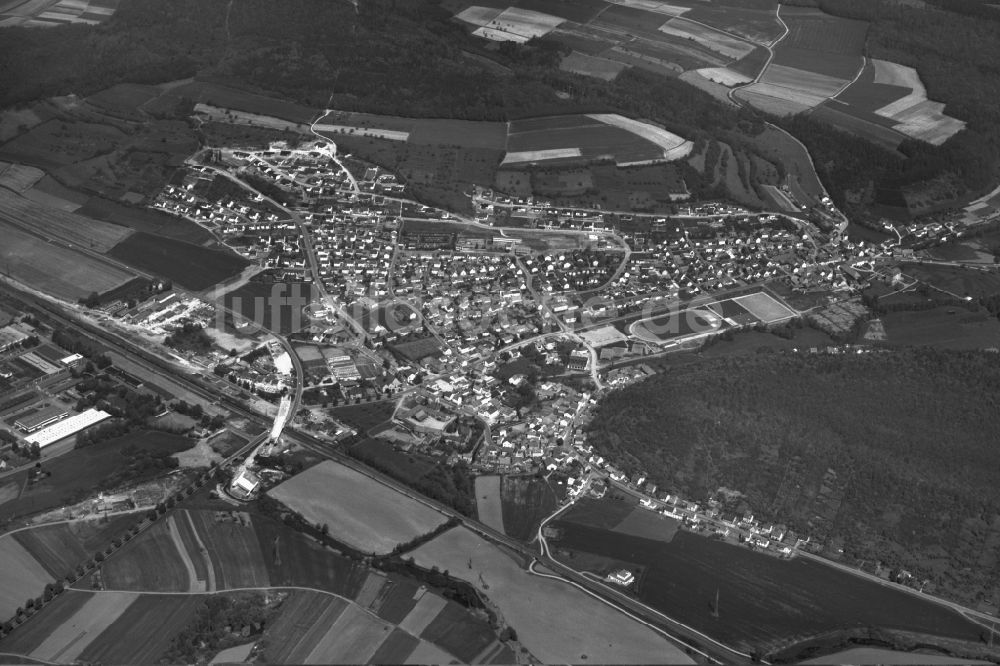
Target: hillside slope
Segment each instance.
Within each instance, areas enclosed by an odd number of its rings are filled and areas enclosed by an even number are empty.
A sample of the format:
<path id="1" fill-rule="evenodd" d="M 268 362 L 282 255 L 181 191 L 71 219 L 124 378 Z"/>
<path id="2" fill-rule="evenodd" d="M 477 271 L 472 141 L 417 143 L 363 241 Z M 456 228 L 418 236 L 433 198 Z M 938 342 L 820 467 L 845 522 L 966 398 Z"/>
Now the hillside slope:
<path id="1" fill-rule="evenodd" d="M 591 443 L 634 470 L 645 471 L 665 489 L 702 500 L 722 486 L 745 494 L 728 507 L 782 523 L 833 548 L 843 545 L 845 559 L 880 561 L 935 580 L 947 592 L 966 599 L 992 598 L 1000 575 L 995 547 L 1000 543 L 1000 490 L 995 481 L 995 434 L 1000 428 L 1000 367 L 994 354 L 916 350 L 893 354 L 843 355 L 770 355 L 713 361 L 663 375 L 606 396 L 591 426 Z"/>

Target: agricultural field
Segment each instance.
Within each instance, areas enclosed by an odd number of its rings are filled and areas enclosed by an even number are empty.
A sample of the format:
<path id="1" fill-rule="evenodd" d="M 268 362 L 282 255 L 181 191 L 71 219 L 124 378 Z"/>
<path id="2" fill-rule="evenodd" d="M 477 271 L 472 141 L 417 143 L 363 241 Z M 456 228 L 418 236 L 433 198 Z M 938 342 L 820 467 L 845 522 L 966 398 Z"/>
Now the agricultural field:
<path id="1" fill-rule="evenodd" d="M 160 90 L 154 86 L 127 83 L 123 83 L 93 94 L 86 98 L 87 103 L 98 107 L 110 115 L 127 119 L 140 119 L 144 117 L 140 110 L 145 104 L 161 94 Z"/>
<path id="2" fill-rule="evenodd" d="M 200 511 L 176 511 L 175 518 L 182 533 L 194 538 L 185 538 L 185 546 L 192 561 L 206 554 L 212 569 L 208 574 L 208 591 L 250 587 L 263 587 L 269 585 L 269 577 L 252 518 L 249 514 L 232 515 L 226 512 Z"/>
<path id="3" fill-rule="evenodd" d="M 615 498 L 596 500 L 586 498 L 577 503 L 570 509 L 558 517 L 558 521 L 604 529 L 620 534 L 639 537 L 666 543 L 672 541 L 679 528 L 680 522 L 674 519 L 640 507 L 633 498 Z"/>
<path id="4" fill-rule="evenodd" d="M 190 623 L 203 598 L 197 595 L 165 595 L 145 594 L 136 596 L 135 600 L 112 622 L 108 623 L 103 631 L 95 635 L 81 651 L 78 658 L 89 663 L 121 664 L 126 663 L 155 663 L 168 648 L 176 635 Z M 97 593 L 96 598 L 102 598 L 112 593 Z M 134 640 L 135 637 L 144 637 L 141 641 Z"/>
<path id="5" fill-rule="evenodd" d="M 0 573 L 0 618 L 11 618 L 18 607 L 24 607 L 26 600 L 40 596 L 47 583 L 53 583 L 57 579 L 49 574 L 41 564 L 12 536 L 6 535 L 0 538 L 0 559 L 3 563 Z"/>
<path id="6" fill-rule="evenodd" d="M 609 606 L 562 581 L 535 576 L 524 570 L 519 562 L 496 546 L 463 527 L 455 527 L 413 551 L 414 560 L 420 567 L 446 569 L 453 575 L 467 581 L 483 591 L 517 631 L 519 641 L 543 663 L 579 663 L 583 661 L 598 663 L 693 663 L 681 650 L 656 633 Z"/>
<path id="7" fill-rule="evenodd" d="M 915 69 L 884 60 L 869 60 L 857 80 L 836 97 L 837 105 L 833 108 L 866 121 L 866 125 L 873 125 L 878 129 L 864 128 L 868 133 L 899 137 L 906 136 L 939 145 L 966 126 L 964 122 L 946 115 L 943 104 L 928 100 L 924 85 Z M 820 118 L 861 136 L 866 135 L 856 127 L 859 121 L 839 123 L 828 115 Z"/>
<path id="8" fill-rule="evenodd" d="M 985 312 L 970 312 L 960 307 L 941 307 L 929 310 L 893 312 L 885 314 L 881 318 L 887 338 L 881 345 L 895 347 L 925 346 L 945 349 L 968 350 L 1000 347 L 1000 322 L 993 316 Z"/>
<path id="9" fill-rule="evenodd" d="M 192 582 L 189 577 L 190 560 L 181 556 L 180 545 L 173 535 L 168 521 L 162 519 L 124 546 L 121 550 L 101 565 L 101 577 L 106 590 L 145 592 L 192 592 Z"/>
<path id="10" fill-rule="evenodd" d="M 504 476 L 501 485 L 503 532 L 509 536 L 522 541 L 530 542 L 535 538 L 538 526 L 542 520 L 555 510 L 560 499 L 561 492 L 557 492 L 555 484 L 547 480 L 533 477 Z"/>
<path id="11" fill-rule="evenodd" d="M 150 273 L 170 280 L 188 289 L 197 291 L 204 290 L 241 272 L 249 264 L 246 260 L 232 252 L 210 249 L 175 239 L 155 236 L 145 232 L 136 232 L 112 248 L 109 255 L 141 271 Z"/>
<path id="12" fill-rule="evenodd" d="M 873 113 L 864 111 L 858 107 L 842 103 L 839 97 L 828 101 L 813 108 L 810 114 L 811 118 L 830 124 L 845 132 L 872 142 L 894 152 L 907 136 L 893 128 L 893 123 Z"/>
<path id="13" fill-rule="evenodd" d="M 52 459 L 42 458 L 42 468 L 52 473 L 49 477 L 26 486 L 27 469 L 5 478 L 0 482 L 0 514 L 14 518 L 72 504 L 101 490 L 108 490 L 127 481 L 138 482 L 162 473 L 165 469 L 154 459 L 141 466 L 136 464 L 148 455 L 165 456 L 185 450 L 193 446 L 193 441 L 185 437 L 155 431 L 151 432 L 139 432 L 71 451 Z"/>
<path id="14" fill-rule="evenodd" d="M 102 566 L 103 580 L 106 589 L 146 592 L 208 592 L 251 587 L 265 587 L 271 584 L 256 530 L 249 514 L 200 510 L 178 510 L 171 513 L 119 551 Z"/>
<path id="15" fill-rule="evenodd" d="M 739 35 L 752 42 L 759 44 L 769 44 L 781 36 L 783 30 L 776 20 L 773 6 L 750 7 L 749 3 L 740 3 L 735 6 L 716 3 L 690 3 L 694 5 L 691 10 L 683 13 L 684 18 L 706 24 L 725 31 Z"/>
<path id="16" fill-rule="evenodd" d="M 590 161 L 604 157 L 612 157 L 619 166 L 677 159 L 689 154 L 693 144 L 661 128 L 613 114 L 593 114 L 550 117 L 512 121 L 509 126 L 505 164 L 540 162 Z"/>
<path id="17" fill-rule="evenodd" d="M 0 158 L 16 162 L 21 162 L 48 170 L 90 159 L 111 152 L 119 145 L 126 142 L 126 135 L 120 130 L 110 125 L 52 119 L 35 127 L 0 146 Z"/>
<path id="18" fill-rule="evenodd" d="M 0 112 L 0 143 L 4 142 L 51 118 L 52 112 L 50 105 L 43 102 L 30 107 L 19 109 L 7 109 Z"/>
<path id="19" fill-rule="evenodd" d="M 606 81 L 613 81 L 627 66 L 623 63 L 614 61 L 609 59 L 583 53 L 579 51 L 574 51 L 563 58 L 560 64 L 560 69 L 573 73 L 596 78 Z"/>
<path id="20" fill-rule="evenodd" d="M 292 478 L 269 491 L 269 495 L 298 512 L 311 524 L 326 525 L 332 537 L 364 552 L 386 554 L 397 546 L 429 532 L 445 522 L 445 517 L 430 507 L 406 498 L 392 488 L 349 468 L 331 461 L 325 461 Z"/>
<path id="21" fill-rule="evenodd" d="M 0 189 L 0 219 L 13 222 L 24 229 L 77 246 L 100 252 L 106 252 L 133 233 L 127 228 L 91 219 L 79 215 L 43 205 L 31 200 Z"/>
<path id="22" fill-rule="evenodd" d="M 90 197 L 85 194 L 69 189 L 51 177 L 47 175 L 22 195 L 40 204 L 68 212 L 76 212 Z"/>
<path id="23" fill-rule="evenodd" d="M 24 0 L 4 3 L 0 8 L 0 27 L 11 27 L 44 28 L 75 24 L 97 25 L 106 21 L 113 15 L 117 8 L 120 0 Z"/>
<path id="24" fill-rule="evenodd" d="M 95 643 L 100 643 L 106 631 L 126 615 L 130 615 L 139 595 L 128 593 L 92 593 L 69 590 L 1 643 L 0 649 L 10 652 L 49 662 L 73 663 Z M 141 642 L 124 640 L 123 643 L 135 645 Z"/>
<path id="25" fill-rule="evenodd" d="M 979 269 L 916 263 L 906 263 L 901 265 L 901 269 L 906 275 L 962 298 L 968 296 L 976 299 L 1000 293 L 1000 275 Z"/>
<path id="26" fill-rule="evenodd" d="M 790 115 L 814 108 L 840 92 L 862 71 L 865 64 L 863 53 L 868 26 L 866 22 L 834 17 L 816 9 L 783 6 L 780 15 L 790 30 L 774 47 L 774 57 L 757 82 L 739 91 L 737 95 L 761 110 L 778 115 Z"/>
<path id="27" fill-rule="evenodd" d="M 475 494 L 478 520 L 493 529 L 501 533 L 504 532 L 503 508 L 501 500 L 501 487 L 502 477 L 498 475 L 483 475 L 475 478 Z"/>
<path id="28" fill-rule="evenodd" d="M 96 526 L 90 526 L 86 523 L 57 523 L 14 532 L 13 536 L 45 569 L 55 579 L 64 578 L 79 565 L 93 555 L 94 551 L 105 547 L 107 542 L 94 538 L 107 533 Z M 120 531 L 124 531 L 126 525 L 122 525 Z"/>
<path id="29" fill-rule="evenodd" d="M 562 18 L 531 10 L 517 7 L 510 7 L 497 11 L 490 8 L 478 7 L 471 7 L 460 13 L 455 18 L 476 27 L 472 34 L 495 41 L 507 41 L 523 43 L 531 39 L 542 37 L 564 22 Z"/>
<path id="30" fill-rule="evenodd" d="M 357 597 L 368 576 L 368 569 L 363 565 L 340 555 L 310 539 L 298 532 L 270 518 L 253 514 L 253 524 L 271 586 L 300 586 L 320 589 L 352 599 Z"/>
<path id="31" fill-rule="evenodd" d="M 381 137 L 419 145 L 442 146 L 453 146 L 494 150 L 503 150 L 506 140 L 505 123 L 481 121 L 470 121 L 451 119 L 435 119 L 405 118 L 353 112 L 331 111 L 315 125 L 316 132 L 329 134 L 337 141 L 340 134 L 375 132 L 371 136 L 386 135 Z"/>
<path id="32" fill-rule="evenodd" d="M 0 264 L 10 277 L 51 296 L 74 302 L 95 292 L 100 293 L 111 290 L 133 279 L 134 275 L 89 256 L 43 240 L 26 232 L 4 220 L 0 219 L 0 233 L 4 238 L 4 242 L 0 247 Z M 50 270 L 55 266 L 61 267 L 59 271 Z"/>
<path id="33" fill-rule="evenodd" d="M 622 69 L 633 67 L 670 77 L 701 68 L 720 68 L 739 65 L 744 74 L 755 76 L 767 58 L 767 52 L 761 45 L 771 43 L 784 32 L 775 17 L 773 3 L 758 3 L 748 6 L 723 6 L 686 2 L 669 3 L 658 0 L 589 0 L 583 3 L 558 0 L 520 0 L 511 7 L 499 0 L 445 0 L 441 5 L 453 14 L 456 21 L 472 30 L 472 34 L 492 40 L 524 41 L 529 34 L 554 42 L 571 52 L 563 62 L 562 69 L 611 81 Z"/>
<path id="34" fill-rule="evenodd" d="M 34 167 L 4 162 L 0 162 L 0 187 L 21 194 L 28 190 L 44 177 L 45 173 L 41 170 Z"/>
<path id="35" fill-rule="evenodd" d="M 733 37 L 725 33 L 682 18 L 672 18 L 658 29 L 664 33 L 695 42 L 732 60 L 738 60 L 750 54 L 755 49 L 754 44 L 747 41 Z"/>
<path id="36" fill-rule="evenodd" d="M 0 640 L 0 653 L 29 656 L 43 645 L 55 629 L 72 620 L 76 614 L 96 596 L 89 592 L 67 590 L 35 615 L 31 621 L 18 627 L 17 631 Z"/>
<path id="37" fill-rule="evenodd" d="M 405 591 L 411 603 L 405 614 L 395 613 L 396 619 L 387 619 L 380 609 L 327 594 L 302 590 L 293 591 L 282 605 L 279 615 L 264 635 L 264 658 L 271 663 L 302 663 L 311 664 L 334 663 L 449 663 L 457 657 L 464 663 L 484 663 L 476 655 L 487 655 L 484 648 L 497 646 L 495 635 L 487 622 L 458 605 L 400 578 L 393 591 Z"/>

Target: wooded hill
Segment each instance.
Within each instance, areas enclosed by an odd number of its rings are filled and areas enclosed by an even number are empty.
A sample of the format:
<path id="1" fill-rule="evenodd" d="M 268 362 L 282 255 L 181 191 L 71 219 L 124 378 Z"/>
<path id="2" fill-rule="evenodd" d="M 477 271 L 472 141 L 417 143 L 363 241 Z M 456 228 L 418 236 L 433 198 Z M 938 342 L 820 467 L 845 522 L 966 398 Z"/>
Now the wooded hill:
<path id="1" fill-rule="evenodd" d="M 644 472 L 663 489 L 702 501 L 723 487 L 744 493 L 744 500 L 731 503 L 730 510 L 750 511 L 763 520 L 775 520 L 834 548 L 842 546 L 847 560 L 880 561 L 932 579 L 952 594 L 970 600 L 993 597 L 1000 578 L 1000 487 L 996 482 L 996 444 L 1000 421 L 1000 358 L 994 353 L 917 350 L 859 355 L 770 354 L 715 360 L 677 369 L 604 397 L 591 425 L 590 442 L 611 459 L 625 461 L 629 471 Z"/>
<path id="2" fill-rule="evenodd" d="M 855 213 L 864 207 L 851 204 L 848 192 L 856 193 L 867 203 L 875 202 L 893 206 L 904 206 L 907 189 L 937 187 L 944 193 L 974 193 L 995 185 L 1000 161 L 1000 106 L 990 100 L 1000 99 L 1000 11 L 976 0 L 936 0 L 919 7 L 894 0 L 788 0 L 788 4 L 819 7 L 825 12 L 842 17 L 870 21 L 866 56 L 915 67 L 925 85 L 929 99 L 946 103 L 946 113 L 967 122 L 967 128 L 939 147 L 908 139 L 898 148 L 902 156 L 845 134 L 802 115 L 779 123 L 806 143 L 815 160 L 821 177 L 838 203 Z"/>
<path id="3" fill-rule="evenodd" d="M 690 139 L 719 139 L 738 144 L 741 133 L 756 135 L 761 129 L 761 115 L 751 110 L 736 111 L 676 79 L 630 69 L 610 84 L 558 70 L 562 46 L 544 38 L 524 45 L 496 44 L 471 36 L 434 0 L 364 0 L 356 10 L 350 2 L 322 0 L 170 0 L 124 0 L 113 18 L 101 26 L 68 25 L 50 29 L 5 28 L 0 43 L 0 107 L 22 104 L 51 95 L 90 94 L 121 82 L 158 83 L 194 76 L 281 95 L 314 108 L 337 108 L 395 115 L 500 120 L 553 113 L 612 112 L 653 120 Z M 1000 23 L 973 0 L 936 0 L 936 4 L 917 9 L 895 0 L 792 0 L 838 15 L 870 21 L 868 55 L 917 67 L 931 98 L 947 103 L 947 112 L 967 122 L 969 127 L 939 148 L 909 140 L 900 147 L 903 158 L 802 116 L 782 123 L 809 146 L 827 186 L 839 203 L 859 212 L 875 201 L 899 205 L 908 188 L 935 186 L 945 196 L 981 190 L 995 180 L 1000 153 L 1000 40 L 995 39 Z"/>

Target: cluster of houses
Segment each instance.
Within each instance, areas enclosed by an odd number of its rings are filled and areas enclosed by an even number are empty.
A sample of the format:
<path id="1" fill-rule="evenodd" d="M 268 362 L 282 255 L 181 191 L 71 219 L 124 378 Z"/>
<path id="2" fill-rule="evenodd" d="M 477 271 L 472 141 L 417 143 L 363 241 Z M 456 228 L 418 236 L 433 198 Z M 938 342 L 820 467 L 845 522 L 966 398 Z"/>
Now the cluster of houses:
<path id="1" fill-rule="evenodd" d="M 366 295 L 385 297 L 388 293 L 388 276 L 397 233 L 397 219 L 386 215 L 385 209 L 371 202 L 340 206 L 337 210 L 306 215 L 306 221 L 310 224 L 314 251 L 320 277 L 328 293 L 336 295 L 347 301 Z"/>
<path id="2" fill-rule="evenodd" d="M 261 195 L 253 193 L 207 167 L 187 167 L 180 184 L 168 184 L 158 195 L 153 203 L 153 207 L 191 220 L 206 228 L 228 235 L 239 236 L 246 232 L 252 234 L 255 228 L 265 228 L 280 221 L 279 210 L 267 203 Z"/>
<path id="3" fill-rule="evenodd" d="M 623 253 L 614 251 L 571 250 L 562 252 L 546 253 L 525 260 L 524 263 L 533 279 L 537 280 L 538 287 L 546 292 L 561 291 L 589 291 L 599 289 L 609 281 L 621 264 Z"/>
<path id="4" fill-rule="evenodd" d="M 424 320 L 431 326 L 454 348 L 485 344 L 489 349 L 510 344 L 521 338 L 548 330 L 538 305 L 527 291 L 526 281 L 513 258 L 506 254 L 468 253 L 416 251 L 399 254 L 392 278 L 394 294 L 419 304 Z"/>

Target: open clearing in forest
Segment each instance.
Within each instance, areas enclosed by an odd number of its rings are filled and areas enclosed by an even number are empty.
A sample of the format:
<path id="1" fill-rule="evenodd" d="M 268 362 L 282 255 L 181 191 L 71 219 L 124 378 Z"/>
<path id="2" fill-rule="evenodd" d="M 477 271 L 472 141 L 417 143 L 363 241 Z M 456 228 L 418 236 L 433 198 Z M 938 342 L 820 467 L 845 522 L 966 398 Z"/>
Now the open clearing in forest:
<path id="1" fill-rule="evenodd" d="M 325 461 L 284 482 L 270 491 L 270 495 L 301 514 L 313 525 L 326 525 L 332 537 L 363 552 L 386 554 L 397 546 L 429 532 L 445 522 L 444 515 L 361 473 L 332 461 Z"/>
<path id="2" fill-rule="evenodd" d="M 455 527 L 412 552 L 416 563 L 425 568 L 437 567 L 476 586 L 495 603 L 517 632 L 520 642 L 544 663 L 693 663 L 682 651 L 652 630 L 565 582 L 531 575 L 517 562 L 498 547 L 463 527 Z"/>

